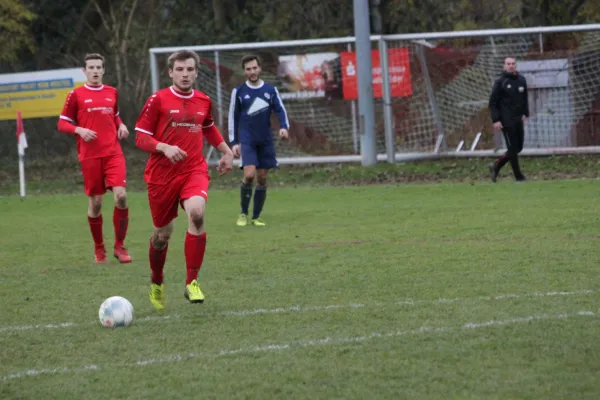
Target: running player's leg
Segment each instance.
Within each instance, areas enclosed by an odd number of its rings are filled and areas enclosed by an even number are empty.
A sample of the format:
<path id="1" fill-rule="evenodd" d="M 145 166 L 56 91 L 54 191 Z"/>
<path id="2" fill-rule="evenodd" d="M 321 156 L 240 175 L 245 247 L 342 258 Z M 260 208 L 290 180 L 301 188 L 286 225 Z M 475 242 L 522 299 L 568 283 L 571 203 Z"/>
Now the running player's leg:
<path id="1" fill-rule="evenodd" d="M 154 229 L 149 245 L 149 262 L 151 270 L 151 284 L 149 296 L 150 300 L 155 307 L 160 310 L 164 308 L 165 304 L 163 277 L 163 272 L 168 249 L 168 245 L 173 229 L 173 220 L 178 216 L 178 208 L 180 189 L 180 183 L 177 179 L 166 185 L 148 185 L 148 196 Z"/>
<path id="2" fill-rule="evenodd" d="M 511 161 L 511 164 L 516 181 L 525 181 L 526 179 L 522 172 L 520 168 L 518 154 L 523 150 L 524 142 L 524 124 L 521 122 L 516 125 L 515 130 L 514 139 L 515 143 L 515 147 L 514 151 L 515 153 L 514 157 Z"/>
<path id="3" fill-rule="evenodd" d="M 507 149 L 508 159 L 511 165 L 515 179 L 519 181 L 523 179 L 519 164 L 518 154 L 522 149 L 522 141 L 519 136 L 519 126 L 523 125 L 518 123 L 504 128 L 503 131 L 507 145 Z"/>
<path id="4" fill-rule="evenodd" d="M 103 263 L 107 262 L 103 234 L 102 197 L 106 191 L 104 171 L 101 158 L 93 158 L 95 159 L 82 160 L 81 165 L 85 192 L 88 197 L 88 222 L 94 243 L 94 255 L 96 263 Z"/>
<path id="5" fill-rule="evenodd" d="M 204 220 L 204 216 L 205 208 L 208 196 L 208 191 L 210 176 L 206 173 L 198 173 L 189 176 L 182 189 L 181 196 L 181 203 L 188 217 L 188 229 L 186 233 L 184 248 L 184 252 L 186 261 L 186 278 L 184 296 L 192 303 L 202 303 L 205 299 L 198 283 L 198 274 L 203 264 L 207 240 L 207 235 Z"/>
<path id="6" fill-rule="evenodd" d="M 114 251 L 114 256 L 122 263 L 130 263 L 132 259 L 124 245 L 125 238 L 127 233 L 128 225 L 128 216 L 129 212 L 127 203 L 126 184 L 126 165 L 124 156 L 120 153 L 119 155 L 111 156 L 105 158 L 104 166 L 106 179 L 106 184 L 107 188 L 112 190 L 114 198 L 115 204 L 113 212 L 113 224 L 115 236 Z"/>

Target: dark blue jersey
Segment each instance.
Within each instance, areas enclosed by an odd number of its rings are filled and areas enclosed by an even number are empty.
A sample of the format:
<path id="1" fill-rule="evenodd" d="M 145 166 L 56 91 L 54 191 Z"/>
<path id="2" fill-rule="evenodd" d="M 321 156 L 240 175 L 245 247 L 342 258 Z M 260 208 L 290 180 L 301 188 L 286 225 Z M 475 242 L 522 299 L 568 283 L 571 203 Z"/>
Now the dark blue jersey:
<path id="1" fill-rule="evenodd" d="M 275 112 L 279 120 L 280 129 L 289 129 L 289 125 L 288 116 L 278 91 L 274 86 L 261 80 L 260 85 L 256 87 L 250 86 L 247 82 L 233 89 L 229 111 L 229 137 L 231 145 L 243 143 L 247 144 L 264 143 L 269 142 L 273 140 L 273 135 L 271 129 L 271 111 Z"/>

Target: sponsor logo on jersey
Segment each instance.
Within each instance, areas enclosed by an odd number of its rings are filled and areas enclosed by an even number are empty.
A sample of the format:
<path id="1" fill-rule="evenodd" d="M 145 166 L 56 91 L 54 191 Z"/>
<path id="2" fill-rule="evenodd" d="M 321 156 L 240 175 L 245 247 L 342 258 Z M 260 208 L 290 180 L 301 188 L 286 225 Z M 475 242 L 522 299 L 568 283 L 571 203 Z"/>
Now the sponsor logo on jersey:
<path id="1" fill-rule="evenodd" d="M 253 102 L 247 111 L 248 116 L 252 116 L 264 111 L 268 110 L 270 106 L 266 101 L 261 98 L 256 97 Z"/>
<path id="2" fill-rule="evenodd" d="M 197 124 L 184 122 L 173 122 L 172 121 L 171 126 L 175 128 L 187 128 L 189 132 L 196 133 L 201 131 L 202 126 L 201 124 Z"/>
<path id="3" fill-rule="evenodd" d="M 181 110 L 173 109 L 175 110 L 170 110 L 171 115 L 172 114 L 175 113 L 179 113 L 180 111 Z"/>
<path id="4" fill-rule="evenodd" d="M 109 114 L 113 113 L 113 111 L 112 107 L 93 107 L 91 108 L 87 108 L 87 110 L 88 112 L 101 111 L 103 115 L 104 114 Z"/>

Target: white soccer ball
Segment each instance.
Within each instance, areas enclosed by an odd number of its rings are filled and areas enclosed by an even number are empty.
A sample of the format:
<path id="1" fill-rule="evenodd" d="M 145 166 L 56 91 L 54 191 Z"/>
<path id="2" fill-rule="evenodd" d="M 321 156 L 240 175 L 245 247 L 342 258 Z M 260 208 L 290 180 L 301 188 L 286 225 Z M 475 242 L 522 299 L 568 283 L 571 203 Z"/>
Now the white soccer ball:
<path id="1" fill-rule="evenodd" d="M 118 296 L 113 296 L 106 299 L 101 305 L 99 311 L 99 319 L 102 326 L 111 328 L 122 327 L 126 327 L 131 325 L 134 319 L 134 310 L 132 304 L 125 298 Z"/>

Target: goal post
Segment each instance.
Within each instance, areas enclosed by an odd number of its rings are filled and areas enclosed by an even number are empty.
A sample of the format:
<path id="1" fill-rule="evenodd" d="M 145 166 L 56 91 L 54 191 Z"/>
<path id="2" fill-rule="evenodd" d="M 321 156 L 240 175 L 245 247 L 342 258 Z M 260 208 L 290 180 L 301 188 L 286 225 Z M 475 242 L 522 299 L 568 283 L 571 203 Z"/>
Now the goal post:
<path id="1" fill-rule="evenodd" d="M 493 82 L 501 71 L 504 57 L 512 56 L 517 59 L 517 68 L 528 80 L 530 117 L 526 124 L 525 155 L 600 153 L 600 24 L 371 36 L 377 161 L 395 162 L 442 157 L 489 156 L 500 150 L 494 140 L 487 104 Z M 275 140 L 279 162 L 285 164 L 361 162 L 357 115 L 356 47 L 354 37 L 269 42 L 152 48 L 149 52 L 153 92 L 169 84 L 165 63 L 169 53 L 183 49 L 195 50 L 201 57 L 197 87 L 213 99 L 215 119 L 224 135 L 228 133 L 228 113 L 232 88 L 244 82 L 240 60 L 247 52 L 259 55 L 263 62 L 263 78 L 276 86 L 285 104 L 291 125 L 289 142 Z M 272 126 L 278 127 L 275 117 Z"/>

